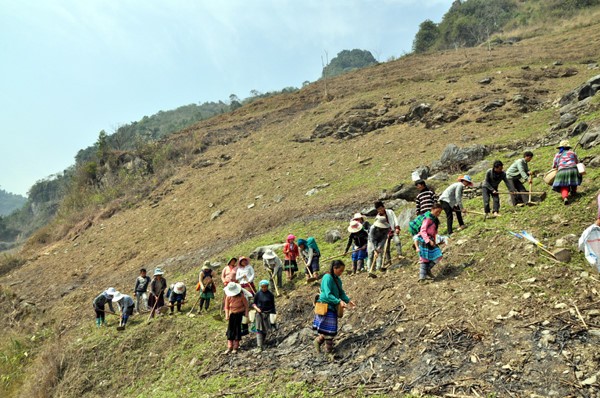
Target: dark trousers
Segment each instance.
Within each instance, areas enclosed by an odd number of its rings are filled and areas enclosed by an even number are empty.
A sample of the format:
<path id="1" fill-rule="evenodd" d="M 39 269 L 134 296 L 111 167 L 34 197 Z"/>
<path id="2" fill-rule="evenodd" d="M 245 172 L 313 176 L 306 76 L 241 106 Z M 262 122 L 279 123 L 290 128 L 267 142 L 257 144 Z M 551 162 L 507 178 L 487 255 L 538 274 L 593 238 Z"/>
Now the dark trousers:
<path id="1" fill-rule="evenodd" d="M 205 307 L 205 310 L 208 311 L 210 303 L 211 298 L 201 298 L 200 301 L 199 308 L 199 312 L 202 308 L 204 304 Z"/>
<path id="2" fill-rule="evenodd" d="M 104 310 L 102 310 L 95 308 L 96 319 L 97 318 L 101 319 L 101 322 L 104 323 L 105 321 L 105 314 Z"/>
<path id="3" fill-rule="evenodd" d="M 454 211 L 452 207 L 448 203 L 444 201 L 440 201 L 440 203 L 446 215 L 446 218 L 448 234 L 452 234 L 453 232 L 452 226 L 453 222 L 453 215 Z M 463 226 L 464 224 L 460 210 L 456 212 L 457 220 L 459 224 L 459 226 Z"/>
<path id="4" fill-rule="evenodd" d="M 485 214 L 490 213 L 490 197 L 492 198 L 493 204 L 493 212 L 499 212 L 500 206 L 500 201 L 499 194 L 494 194 L 487 188 L 483 187 L 482 190 L 483 200 L 484 206 L 484 210 Z"/>
<path id="5" fill-rule="evenodd" d="M 509 178 L 508 181 L 508 185 L 509 191 L 514 192 L 526 192 L 528 191 L 520 180 L 519 178 Z M 525 204 L 529 202 L 528 194 L 521 194 L 519 195 L 510 195 L 511 199 L 511 204 L 514 206 L 520 203 Z"/>

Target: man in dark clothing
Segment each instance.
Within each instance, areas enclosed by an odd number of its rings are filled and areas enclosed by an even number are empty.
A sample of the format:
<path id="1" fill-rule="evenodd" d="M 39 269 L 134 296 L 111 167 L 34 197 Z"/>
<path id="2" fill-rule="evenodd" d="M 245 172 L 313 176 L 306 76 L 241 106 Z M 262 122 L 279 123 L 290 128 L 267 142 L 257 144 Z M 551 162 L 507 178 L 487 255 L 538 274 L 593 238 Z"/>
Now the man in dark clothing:
<path id="1" fill-rule="evenodd" d="M 493 202 L 493 214 L 495 217 L 499 216 L 500 203 L 498 191 L 499 184 L 503 181 L 510 190 L 509 185 L 505 172 L 503 172 L 503 163 L 497 159 L 493 164 L 493 168 L 488 170 L 484 181 L 482 185 L 482 190 L 484 206 L 484 211 L 486 215 L 490 213 L 490 207 L 489 203 L 491 195 Z"/>
<path id="2" fill-rule="evenodd" d="M 415 200 L 416 204 L 416 214 L 419 215 L 424 214 L 431 209 L 433 205 L 437 200 L 437 198 L 434 191 L 427 186 L 425 180 L 417 180 L 415 183 L 416 188 L 420 191 Z"/>

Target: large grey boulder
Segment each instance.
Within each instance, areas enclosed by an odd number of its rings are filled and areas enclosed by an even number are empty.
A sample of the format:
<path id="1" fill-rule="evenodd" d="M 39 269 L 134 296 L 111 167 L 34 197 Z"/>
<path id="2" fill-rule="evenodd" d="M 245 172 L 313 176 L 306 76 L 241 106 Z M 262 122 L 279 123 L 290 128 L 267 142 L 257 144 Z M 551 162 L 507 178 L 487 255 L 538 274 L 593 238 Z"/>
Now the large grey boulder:
<path id="1" fill-rule="evenodd" d="M 437 170 L 443 170 L 460 171 L 467 170 L 470 166 L 483 159 L 488 153 L 488 151 L 486 147 L 482 145 L 476 145 L 464 148 L 460 148 L 454 144 L 448 144 L 444 150 L 439 161 L 434 161 L 432 164 L 432 169 Z"/>
<path id="2" fill-rule="evenodd" d="M 327 231 L 324 238 L 327 243 L 334 243 L 338 241 L 342 238 L 340 231 L 336 229 L 332 229 Z"/>
<path id="3" fill-rule="evenodd" d="M 561 114 L 558 126 L 559 129 L 562 129 L 568 127 L 573 124 L 577 121 L 577 117 L 571 113 L 566 113 L 562 115 Z"/>
<path id="4" fill-rule="evenodd" d="M 588 128 L 588 124 L 585 122 L 580 122 L 574 127 L 568 135 L 570 137 L 572 137 L 580 134 L 585 132 Z"/>
<path id="5" fill-rule="evenodd" d="M 411 178 L 414 182 L 420 179 L 422 180 L 426 180 L 429 176 L 430 168 L 427 166 L 418 166 L 411 174 Z"/>
<path id="6" fill-rule="evenodd" d="M 410 222 L 416 215 L 416 207 L 413 207 L 405 209 L 398 214 L 397 213 L 397 218 L 398 224 L 400 227 L 402 231 L 406 231 Z"/>
<path id="7" fill-rule="evenodd" d="M 491 164 L 489 160 L 482 160 L 472 167 L 466 172 L 466 174 L 473 175 L 482 172 L 487 171 L 490 167 L 491 169 Z"/>
<path id="8" fill-rule="evenodd" d="M 258 260 L 262 259 L 262 255 L 269 249 L 274 251 L 275 252 L 278 250 L 282 250 L 284 246 L 284 244 L 271 244 L 273 245 L 260 246 L 255 248 L 249 256 L 252 259 Z"/>
<path id="9" fill-rule="evenodd" d="M 412 185 L 407 185 L 403 187 L 399 190 L 389 195 L 389 199 L 403 199 L 407 201 L 414 201 L 419 192 L 415 185 L 411 184 Z"/>
<path id="10" fill-rule="evenodd" d="M 596 129 L 586 132 L 581 138 L 579 142 L 582 147 L 586 149 L 588 149 L 598 145 L 598 141 L 600 140 L 600 128 L 596 128 Z"/>

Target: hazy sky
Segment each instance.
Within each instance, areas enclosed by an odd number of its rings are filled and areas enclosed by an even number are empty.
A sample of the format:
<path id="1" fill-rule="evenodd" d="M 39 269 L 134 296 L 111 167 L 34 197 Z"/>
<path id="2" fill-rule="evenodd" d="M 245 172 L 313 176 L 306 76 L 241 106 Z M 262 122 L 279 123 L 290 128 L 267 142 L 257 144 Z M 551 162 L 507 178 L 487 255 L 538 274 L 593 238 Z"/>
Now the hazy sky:
<path id="1" fill-rule="evenodd" d="M 411 51 L 412 41 L 420 23 L 426 19 L 439 22 L 453 0 L 103 0 L 0 0 L 0 188 L 24 195 L 36 181 L 63 170 L 72 164 L 77 151 L 94 143 L 103 128 L 111 134 L 117 126 L 139 120 L 144 116 L 192 103 L 225 100 L 233 93 L 242 98 L 248 97 L 253 89 L 264 92 L 317 80 L 322 72 L 321 58 L 327 50 L 330 59 L 343 49 L 368 49 L 380 62 Z"/>

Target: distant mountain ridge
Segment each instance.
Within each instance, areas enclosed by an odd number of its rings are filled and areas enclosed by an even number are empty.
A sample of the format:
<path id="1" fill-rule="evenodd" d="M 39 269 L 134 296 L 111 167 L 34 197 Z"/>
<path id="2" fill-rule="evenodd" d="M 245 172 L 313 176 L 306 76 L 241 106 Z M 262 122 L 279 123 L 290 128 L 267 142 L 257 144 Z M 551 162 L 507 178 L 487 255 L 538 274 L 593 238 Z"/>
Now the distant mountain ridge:
<path id="1" fill-rule="evenodd" d="M 27 198 L 21 195 L 11 193 L 4 190 L 0 188 L 0 216 L 5 216 L 22 207 L 26 202 Z"/>

